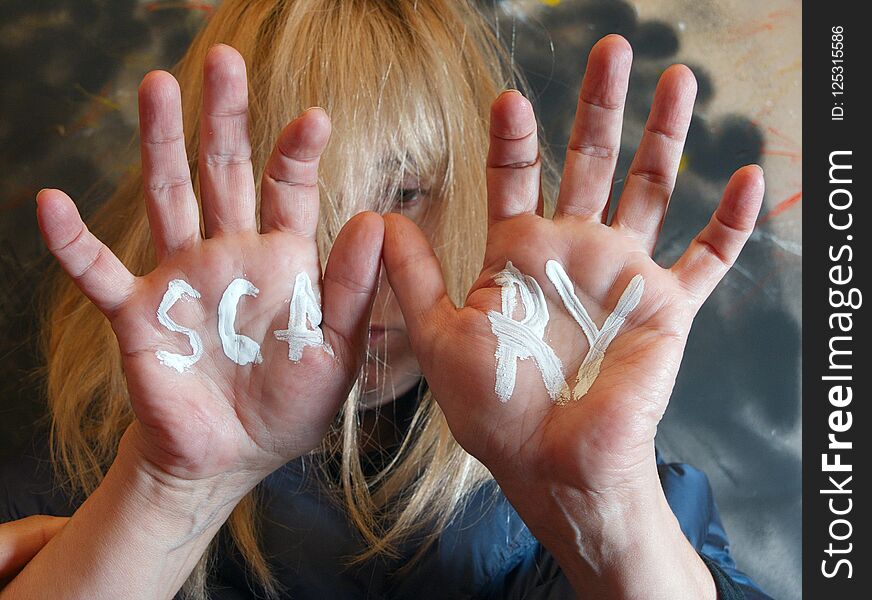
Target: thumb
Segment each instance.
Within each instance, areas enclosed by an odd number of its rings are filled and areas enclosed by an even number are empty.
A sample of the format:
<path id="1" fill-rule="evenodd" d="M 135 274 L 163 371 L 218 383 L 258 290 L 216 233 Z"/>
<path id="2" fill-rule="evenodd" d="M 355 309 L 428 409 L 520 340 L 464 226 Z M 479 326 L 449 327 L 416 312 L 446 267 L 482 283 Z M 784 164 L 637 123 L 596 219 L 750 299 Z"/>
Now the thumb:
<path id="1" fill-rule="evenodd" d="M 383 258 L 387 277 L 393 291 L 396 296 L 412 341 L 420 340 L 427 328 L 427 323 L 432 323 L 439 312 L 456 309 L 448 296 L 440 263 L 424 233 L 408 218 L 395 213 L 384 215 L 385 231 Z"/>
<path id="2" fill-rule="evenodd" d="M 384 224 L 379 214 L 372 212 L 362 212 L 351 218 L 342 228 L 332 246 L 323 276 L 322 327 L 327 334 L 333 334 L 345 342 L 352 358 L 347 366 L 357 369 L 362 361 L 363 353 L 358 351 L 364 347 L 372 306 L 377 291 L 384 233 Z"/>
<path id="3" fill-rule="evenodd" d="M 37 216 L 40 229 L 47 247 L 67 273 L 86 296 L 108 317 L 129 298 L 134 290 L 135 278 L 112 252 L 87 229 L 72 199 L 60 190 L 46 189 L 37 194 Z"/>

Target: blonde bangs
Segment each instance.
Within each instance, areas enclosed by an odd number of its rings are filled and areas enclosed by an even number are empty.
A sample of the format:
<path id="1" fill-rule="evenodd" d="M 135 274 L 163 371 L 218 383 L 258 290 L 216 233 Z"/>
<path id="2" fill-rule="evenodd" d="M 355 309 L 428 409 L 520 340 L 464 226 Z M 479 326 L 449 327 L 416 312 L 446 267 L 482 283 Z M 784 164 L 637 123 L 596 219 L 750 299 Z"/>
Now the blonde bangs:
<path id="1" fill-rule="evenodd" d="M 419 179 L 431 196 L 441 225 L 458 221 L 473 224 L 475 235 L 462 235 L 455 229 L 435 242 L 440 255 L 451 245 L 463 245 L 465 252 L 475 257 L 483 239 L 484 168 L 466 158 L 486 153 L 486 121 L 490 102 L 508 78 L 493 48 L 481 44 L 482 31 L 466 31 L 477 25 L 462 17 L 470 7 L 447 9 L 448 3 L 357 1 L 337 2 L 288 2 L 276 8 L 262 32 L 250 64 L 252 127 L 257 130 L 276 132 L 290 119 L 309 106 L 323 106 L 331 117 L 334 133 L 321 161 L 323 250 L 327 248 L 345 221 L 360 210 L 390 211 L 405 175 Z M 477 265 L 452 278 L 449 287 L 455 301 L 474 276 Z M 262 165 L 272 148 L 270 136 L 255 139 L 255 154 Z M 436 226 L 437 231 L 446 232 L 451 228 Z"/>

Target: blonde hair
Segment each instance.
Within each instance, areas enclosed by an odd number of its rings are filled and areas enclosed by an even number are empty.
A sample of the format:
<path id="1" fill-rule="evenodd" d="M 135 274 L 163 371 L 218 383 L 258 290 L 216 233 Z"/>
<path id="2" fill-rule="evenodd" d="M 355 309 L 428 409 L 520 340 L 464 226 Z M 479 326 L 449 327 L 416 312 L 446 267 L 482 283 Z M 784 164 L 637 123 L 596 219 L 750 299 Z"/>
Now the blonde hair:
<path id="1" fill-rule="evenodd" d="M 416 173 L 428 184 L 436 220 L 433 244 L 442 262 L 450 295 L 459 304 L 479 271 L 485 236 L 485 168 L 490 103 L 503 88 L 524 86 L 488 21 L 469 0 L 224 0 L 173 72 L 182 88 L 186 143 L 196 190 L 202 66 L 207 50 L 217 42 L 232 45 L 244 56 L 248 68 L 254 173 L 260 173 L 281 127 L 307 107 L 319 104 L 330 114 L 334 132 L 320 165 L 321 215 L 318 238 L 323 257 L 346 219 L 363 209 L 388 211 L 406 173 Z M 353 393 L 339 415 L 334 431 L 311 460 L 339 460 L 341 479 L 330 486 L 369 546 L 355 561 L 395 552 L 399 541 L 422 538 L 419 553 L 435 540 L 471 491 L 490 478 L 488 471 L 456 443 L 439 408 L 428 392 L 423 396 L 398 454 L 380 474 L 365 478 L 359 458 L 359 394 Z M 133 419 L 114 335 L 108 322 L 65 277 L 57 278 L 44 321 L 48 403 L 52 419 L 51 444 L 55 464 L 62 481 L 84 495 L 95 489 L 114 458 L 120 436 Z M 92 229 L 136 275 L 150 271 L 154 265 L 139 169 L 125 179 L 92 221 Z M 277 591 L 266 559 L 258 544 L 256 491 L 237 506 L 226 526 L 257 581 L 269 592 Z M 194 597 L 205 597 L 209 552 L 187 582 L 185 590 Z M 547 194 L 553 170 L 546 159 L 545 183 Z"/>

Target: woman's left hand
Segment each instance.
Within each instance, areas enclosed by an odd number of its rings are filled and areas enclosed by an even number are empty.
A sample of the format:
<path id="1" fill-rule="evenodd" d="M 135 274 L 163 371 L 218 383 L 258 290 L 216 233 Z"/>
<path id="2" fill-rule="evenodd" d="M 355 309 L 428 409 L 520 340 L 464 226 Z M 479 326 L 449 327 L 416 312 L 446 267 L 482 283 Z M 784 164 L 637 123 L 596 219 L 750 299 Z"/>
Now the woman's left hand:
<path id="1" fill-rule="evenodd" d="M 388 278 L 401 306 L 420 365 L 458 443 L 488 467 L 535 535 L 555 554 L 579 593 L 593 591 L 597 597 L 633 597 L 642 585 L 645 597 L 704 597 L 714 591 L 704 566 L 686 546 L 675 558 L 686 563 L 687 587 L 667 589 L 645 579 L 646 565 L 637 559 L 665 545 L 687 546 L 665 502 L 654 461 L 654 435 L 670 397 L 694 314 L 734 262 L 753 228 L 763 196 L 763 174 L 757 166 L 746 167 L 734 173 L 711 220 L 671 268 L 661 268 L 651 257 L 672 192 L 693 107 L 696 85 L 690 70 L 680 65 L 666 69 L 658 85 L 649 119 L 611 223 L 606 224 L 631 60 L 630 45 L 618 35 L 602 39 L 591 52 L 581 91 L 554 218 L 541 217 L 537 127 L 531 104 L 518 93 L 503 93 L 492 105 L 490 150 L 487 165 L 489 220 L 484 267 L 460 309 L 448 297 L 439 264 L 425 237 L 409 220 L 394 214 L 386 216 L 384 260 Z M 641 297 L 606 350 L 599 373 L 585 394 L 554 396 L 532 358 L 509 354 L 500 398 L 495 391 L 497 340 L 491 320 L 502 311 L 518 322 L 526 316 L 520 301 L 513 313 L 501 304 L 501 287 L 493 279 L 510 261 L 521 275 L 530 275 L 542 289 L 549 318 L 543 341 L 555 351 L 570 390 L 589 347 L 580 323 L 573 319 L 545 265 L 550 259 L 564 266 L 572 290 L 599 329 L 635 276 L 643 277 Z M 622 578 L 622 553 L 635 557 L 634 576 L 640 583 L 593 581 L 595 575 Z M 671 551 L 662 549 L 648 570 L 675 568 L 665 561 Z M 513 362 L 517 367 L 511 392 L 504 380 Z M 629 523 L 641 518 L 634 531 Z"/>

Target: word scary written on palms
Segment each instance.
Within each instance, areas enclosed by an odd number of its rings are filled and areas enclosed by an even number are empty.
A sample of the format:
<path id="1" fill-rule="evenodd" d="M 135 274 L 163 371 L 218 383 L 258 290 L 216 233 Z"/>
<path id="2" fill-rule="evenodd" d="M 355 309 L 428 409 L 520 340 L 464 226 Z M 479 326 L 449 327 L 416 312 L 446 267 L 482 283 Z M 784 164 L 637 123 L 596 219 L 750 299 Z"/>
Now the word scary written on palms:
<path id="1" fill-rule="evenodd" d="M 533 277 L 523 274 L 510 262 L 493 279 L 501 288 L 501 311 L 489 311 L 488 316 L 492 330 L 497 339 L 495 392 L 502 402 L 507 402 L 512 395 L 515 386 L 518 360 L 532 359 L 539 371 L 551 400 L 559 404 L 579 399 L 586 394 L 597 377 L 608 346 L 617 335 L 628 315 L 638 306 L 644 291 L 644 278 L 638 274 L 633 277 L 622 294 L 616 307 L 606 319 L 601 329 L 597 327 L 574 290 L 574 285 L 561 264 L 554 260 L 548 260 L 545 269 L 547 277 L 555 287 L 566 309 L 580 327 L 589 344 L 589 349 L 579 368 L 574 388 L 570 390 L 564 376 L 562 364 L 554 350 L 543 340 L 549 314 L 542 288 Z M 517 321 L 513 316 L 519 297 L 524 311 L 524 317 Z"/>
<path id="2" fill-rule="evenodd" d="M 546 275 L 555 287 L 566 309 L 579 325 L 589 344 L 589 349 L 579 368 L 574 388 L 570 391 L 564 376 L 562 363 L 554 351 L 543 339 L 549 314 L 542 288 L 534 278 L 523 274 L 510 262 L 493 278 L 501 287 L 501 312 L 489 311 L 488 316 L 494 334 L 497 338 L 495 391 L 501 402 L 508 402 L 515 388 L 518 360 L 533 359 L 552 401 L 562 404 L 585 395 L 598 375 L 607 347 L 616 336 L 627 317 L 640 302 L 644 289 L 644 280 L 641 275 L 634 276 L 621 296 L 616 307 L 605 321 L 602 328 L 598 328 L 574 291 L 574 285 L 561 264 L 554 260 L 546 262 Z M 320 304 L 307 273 L 301 272 L 296 277 L 290 303 L 288 329 L 273 331 L 275 338 L 288 344 L 288 359 L 294 362 L 301 361 L 304 347 L 319 347 L 333 357 L 333 350 L 324 340 L 320 326 L 322 319 Z M 239 301 L 243 295 L 257 297 L 259 290 L 249 280 L 238 278 L 232 281 L 224 291 L 218 307 L 218 332 L 225 355 L 240 366 L 263 362 L 259 343 L 235 331 L 235 322 Z M 197 300 L 202 295 L 183 279 L 171 280 L 157 311 L 158 321 L 170 331 L 186 335 L 193 351 L 189 356 L 160 350 L 155 353 L 161 363 L 181 373 L 186 371 L 203 356 L 203 343 L 198 333 L 175 322 L 167 313 L 184 295 Z M 524 314 L 520 320 L 513 318 L 519 295 Z"/>
<path id="3" fill-rule="evenodd" d="M 288 358 L 294 362 L 300 362 L 305 346 L 320 347 L 330 356 L 334 355 L 332 348 L 325 342 L 321 328 L 322 314 L 319 300 L 313 289 L 311 280 L 306 272 L 301 272 L 296 277 L 290 302 L 288 329 L 273 331 L 275 338 L 288 344 Z M 235 323 L 238 306 L 242 296 L 258 297 L 259 291 L 252 282 L 242 278 L 236 278 L 226 287 L 218 306 L 218 332 L 225 355 L 235 363 L 242 366 L 263 361 L 258 342 L 235 331 Z M 193 351 L 189 356 L 160 350 L 155 353 L 161 363 L 181 373 L 190 369 L 203 355 L 203 344 L 200 335 L 195 331 L 176 323 L 167 313 L 184 295 L 194 299 L 201 299 L 201 294 L 181 278 L 170 281 L 157 311 L 158 322 L 171 331 L 186 335 Z"/>

